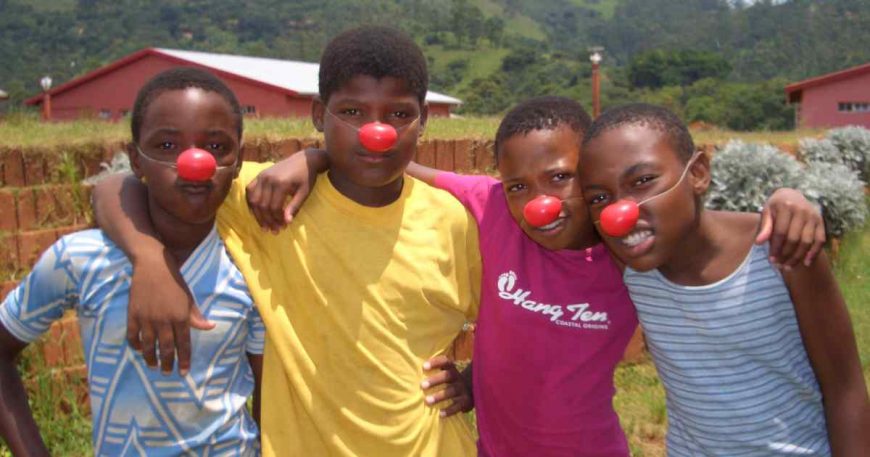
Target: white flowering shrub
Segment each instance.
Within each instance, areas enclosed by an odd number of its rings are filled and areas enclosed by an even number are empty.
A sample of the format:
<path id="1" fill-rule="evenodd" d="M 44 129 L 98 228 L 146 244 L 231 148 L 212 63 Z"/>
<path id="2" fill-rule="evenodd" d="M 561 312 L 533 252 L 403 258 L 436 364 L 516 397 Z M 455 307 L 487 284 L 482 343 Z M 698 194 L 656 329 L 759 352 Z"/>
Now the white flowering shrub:
<path id="1" fill-rule="evenodd" d="M 93 185 L 112 174 L 124 172 L 130 172 L 131 168 L 129 158 L 126 152 L 121 152 L 117 152 L 109 163 L 103 162 L 100 165 L 103 171 L 88 178 L 83 181 L 84 184 Z"/>
<path id="2" fill-rule="evenodd" d="M 808 166 L 801 190 L 808 199 L 819 202 L 823 207 L 823 213 L 829 236 L 839 237 L 852 230 L 863 226 L 866 219 L 868 210 L 864 195 L 864 183 L 858 177 L 857 173 L 845 165 L 837 163 L 811 162 Z"/>
<path id="3" fill-rule="evenodd" d="M 823 140 L 805 139 L 800 142 L 799 153 L 802 159 L 807 163 L 812 162 L 839 163 L 844 165 L 857 172 L 860 179 L 867 183 L 870 178 L 870 130 L 856 126 L 831 129 Z"/>
<path id="4" fill-rule="evenodd" d="M 715 154 L 712 160 L 712 182 L 707 194 L 707 207 L 719 210 L 744 211 L 754 212 L 763 205 L 774 190 L 783 187 L 799 188 L 804 178 L 805 173 L 800 163 L 791 156 L 770 145 L 764 144 L 748 144 L 741 141 L 731 141 Z"/>

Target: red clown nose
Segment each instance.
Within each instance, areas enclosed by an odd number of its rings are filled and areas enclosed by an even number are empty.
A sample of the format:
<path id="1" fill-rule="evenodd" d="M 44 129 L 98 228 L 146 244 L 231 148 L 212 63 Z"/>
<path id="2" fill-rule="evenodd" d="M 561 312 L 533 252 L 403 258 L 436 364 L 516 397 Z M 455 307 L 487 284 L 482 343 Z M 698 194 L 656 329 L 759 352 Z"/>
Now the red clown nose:
<path id="1" fill-rule="evenodd" d="M 523 211 L 523 215 L 526 221 L 533 227 L 540 227 L 545 226 L 555 221 L 561 212 L 562 207 L 562 203 L 560 199 L 551 196 L 541 195 L 530 201 L 526 204 Z"/>
<path id="2" fill-rule="evenodd" d="M 360 129 L 358 133 L 359 140 L 363 147 L 372 152 L 384 153 L 393 147 L 396 142 L 398 135 L 396 130 L 390 125 L 378 122 L 374 122 L 363 125 Z"/>
<path id="3" fill-rule="evenodd" d="M 639 207 L 636 202 L 628 200 L 620 200 L 605 207 L 600 216 L 600 226 L 602 231 L 607 235 L 611 237 L 624 237 L 632 231 L 638 221 L 639 215 Z"/>
<path id="4" fill-rule="evenodd" d="M 217 164 L 213 155 L 201 149 L 195 148 L 189 148 L 181 153 L 178 157 L 176 163 L 179 178 L 189 181 L 200 182 L 209 180 L 215 173 Z"/>

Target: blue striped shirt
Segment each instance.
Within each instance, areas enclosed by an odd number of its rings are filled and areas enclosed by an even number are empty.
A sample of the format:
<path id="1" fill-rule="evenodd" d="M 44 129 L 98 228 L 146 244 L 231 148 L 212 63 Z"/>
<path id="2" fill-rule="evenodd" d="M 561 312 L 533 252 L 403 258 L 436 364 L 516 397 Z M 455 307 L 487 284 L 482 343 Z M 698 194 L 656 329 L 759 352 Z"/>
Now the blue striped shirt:
<path id="1" fill-rule="evenodd" d="M 214 228 L 193 252 L 181 268 L 181 273 L 205 317 L 218 325 L 212 331 L 191 331 L 192 356 L 190 373 L 182 378 L 176 372 L 168 376 L 147 367 L 141 356 L 126 344 L 127 308 L 132 267 L 122 251 L 98 230 L 78 232 L 62 238 L 46 251 L 26 279 L 0 306 L 0 322 L 17 338 L 27 343 L 35 340 L 69 309 L 74 309 L 78 316 L 87 367 L 93 426 L 94 453 L 99 456 L 238 455 L 255 455 L 259 453 L 258 430 L 246 407 L 247 398 L 253 393 L 254 379 L 245 353 L 262 354 L 264 342 L 264 327 L 249 295 L 244 279 L 227 254 Z"/>
<path id="2" fill-rule="evenodd" d="M 670 456 L 830 455 L 821 394 L 800 335 L 793 304 L 782 276 L 768 261 L 768 246 L 754 246 L 740 267 L 728 277 L 710 285 L 693 287 L 674 284 L 656 270 L 642 273 L 627 268 L 624 277 L 661 379 L 666 389 L 668 422 L 667 449 Z"/>

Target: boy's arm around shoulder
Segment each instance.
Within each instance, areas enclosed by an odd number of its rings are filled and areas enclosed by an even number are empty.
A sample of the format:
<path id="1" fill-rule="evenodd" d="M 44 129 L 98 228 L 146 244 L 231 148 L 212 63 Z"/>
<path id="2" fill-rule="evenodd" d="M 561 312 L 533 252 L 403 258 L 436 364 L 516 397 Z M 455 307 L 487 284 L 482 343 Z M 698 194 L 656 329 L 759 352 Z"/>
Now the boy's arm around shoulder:
<path id="1" fill-rule="evenodd" d="M 783 273 L 793 301 L 802 338 L 822 392 L 829 438 L 833 456 L 864 456 L 870 445 L 870 402 L 863 376 L 854 335 L 846 306 L 826 256 L 821 252 L 819 256 L 810 266 L 800 266 Z"/>
<path id="2" fill-rule="evenodd" d="M 131 174 L 121 174 L 111 176 L 97 184 L 93 192 L 93 205 L 97 224 L 103 231 L 129 258 L 133 268 L 128 309 L 127 339 L 130 345 L 141 352 L 149 367 L 157 367 L 156 346 L 160 349 L 162 371 L 171 373 L 177 352 L 179 373 L 186 374 L 190 366 L 190 326 L 202 330 L 209 330 L 215 326 L 202 317 L 181 275 L 176 261 L 163 245 L 151 222 L 147 202 L 147 187 Z"/>
<path id="3" fill-rule="evenodd" d="M 318 149 L 307 149 L 293 154 L 259 173 L 245 188 L 247 205 L 262 228 L 276 233 L 289 224 L 309 195 L 319 174 L 329 169 L 329 159 L 326 151 Z"/>

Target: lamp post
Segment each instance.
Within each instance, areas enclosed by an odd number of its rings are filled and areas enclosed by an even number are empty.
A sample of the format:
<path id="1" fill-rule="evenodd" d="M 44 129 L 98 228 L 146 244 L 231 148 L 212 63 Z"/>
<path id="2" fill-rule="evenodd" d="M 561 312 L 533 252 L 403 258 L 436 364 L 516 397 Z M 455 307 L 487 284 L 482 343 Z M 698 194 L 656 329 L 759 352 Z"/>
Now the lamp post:
<path id="1" fill-rule="evenodd" d="M 40 79 L 40 85 L 43 91 L 42 116 L 43 121 L 51 121 L 51 99 L 49 91 L 52 85 L 52 78 L 46 75 Z"/>
<path id="2" fill-rule="evenodd" d="M 600 76 L 599 69 L 602 58 L 601 52 L 604 49 L 600 47 L 590 48 L 590 60 L 592 64 L 592 92 L 593 114 L 593 118 L 597 118 L 600 113 Z"/>

